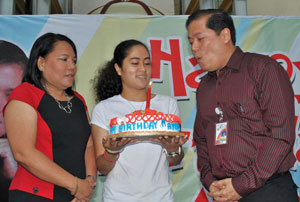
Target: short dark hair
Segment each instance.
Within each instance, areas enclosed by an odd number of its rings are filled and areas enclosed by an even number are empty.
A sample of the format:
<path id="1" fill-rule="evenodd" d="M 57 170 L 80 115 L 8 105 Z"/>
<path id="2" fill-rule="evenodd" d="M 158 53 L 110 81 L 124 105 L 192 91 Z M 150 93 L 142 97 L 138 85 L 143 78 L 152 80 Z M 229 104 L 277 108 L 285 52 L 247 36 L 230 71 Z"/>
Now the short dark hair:
<path id="1" fill-rule="evenodd" d="M 114 64 L 118 64 L 119 67 L 122 68 L 124 59 L 128 56 L 129 51 L 135 46 L 140 45 L 144 47 L 148 52 L 150 56 L 150 54 L 148 48 L 145 44 L 137 40 L 131 39 L 130 40 L 126 40 L 119 43 L 116 47 L 114 51 L 114 55 L 112 59 L 105 64 L 104 68 L 99 69 L 97 74 L 93 81 L 93 85 L 96 96 L 96 101 L 98 102 L 119 94 L 122 92 L 122 83 L 121 78 L 117 73 L 115 69 Z"/>
<path id="2" fill-rule="evenodd" d="M 198 10 L 192 13 L 188 18 L 186 22 L 186 27 L 187 29 L 190 24 L 190 23 L 201 18 L 205 16 L 210 15 L 207 21 L 206 27 L 213 30 L 218 34 L 225 28 L 229 28 L 231 35 L 231 39 L 234 45 L 235 45 L 236 41 L 236 33 L 232 17 L 227 13 L 227 12 L 215 9 L 205 9 L 203 10 Z"/>
<path id="3" fill-rule="evenodd" d="M 77 52 L 76 47 L 73 41 L 65 35 L 53 33 L 46 33 L 38 38 L 34 43 L 33 45 L 30 53 L 28 65 L 25 71 L 24 76 L 22 82 L 27 82 L 32 84 L 41 89 L 45 90 L 41 82 L 42 76 L 42 72 L 39 70 L 38 65 L 38 61 L 39 57 L 46 57 L 53 49 L 56 42 L 60 41 L 64 41 L 71 45 L 77 59 Z M 71 95 L 73 94 L 72 87 L 66 89 L 66 92 Z"/>
<path id="4" fill-rule="evenodd" d="M 25 69 L 27 65 L 28 59 L 23 50 L 15 44 L 12 43 L 4 40 L 0 40 L 0 64 L 18 64 L 23 70 Z"/>

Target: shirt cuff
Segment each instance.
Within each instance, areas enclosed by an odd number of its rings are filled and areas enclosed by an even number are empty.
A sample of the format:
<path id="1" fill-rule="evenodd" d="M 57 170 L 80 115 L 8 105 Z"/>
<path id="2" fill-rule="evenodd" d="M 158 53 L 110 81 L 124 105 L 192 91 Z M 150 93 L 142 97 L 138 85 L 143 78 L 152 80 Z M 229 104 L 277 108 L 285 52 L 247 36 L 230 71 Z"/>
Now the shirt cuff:
<path id="1" fill-rule="evenodd" d="M 232 185 L 235 190 L 240 196 L 244 197 L 246 196 L 257 189 L 258 188 L 251 188 L 248 186 L 248 182 L 245 180 L 243 175 L 242 175 L 232 178 Z"/>

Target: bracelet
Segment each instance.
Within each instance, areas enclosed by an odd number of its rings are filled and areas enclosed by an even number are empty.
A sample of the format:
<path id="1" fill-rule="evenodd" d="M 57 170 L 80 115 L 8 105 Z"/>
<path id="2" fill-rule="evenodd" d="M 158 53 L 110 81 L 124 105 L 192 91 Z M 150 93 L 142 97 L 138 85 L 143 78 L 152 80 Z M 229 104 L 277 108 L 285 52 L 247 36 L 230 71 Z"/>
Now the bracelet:
<path id="1" fill-rule="evenodd" d="M 91 176 L 90 174 L 86 176 L 86 178 L 90 178 L 94 180 L 95 182 L 96 180 L 96 179 L 92 174 Z"/>
<path id="2" fill-rule="evenodd" d="M 103 156 L 106 161 L 111 162 L 116 162 L 119 158 L 120 153 L 119 155 L 119 153 L 117 153 L 117 158 L 114 160 L 109 159 L 109 157 L 107 155 L 108 152 L 105 150 Z M 113 155 L 115 155 L 114 153 Z"/>
<path id="3" fill-rule="evenodd" d="M 115 151 L 111 150 L 107 148 L 105 148 L 105 151 L 109 154 L 115 155 L 120 153 L 124 150 L 123 149 Z"/>
<path id="4" fill-rule="evenodd" d="M 177 152 L 173 152 L 169 153 L 167 151 L 164 147 L 163 151 L 165 152 L 167 157 L 169 158 L 173 158 L 177 157 L 181 154 L 182 150 L 180 145 L 179 148 Z"/>
<path id="5" fill-rule="evenodd" d="M 76 180 L 76 185 L 75 189 L 74 194 L 71 195 L 75 196 L 77 194 L 78 190 L 78 177 L 75 176 Z"/>

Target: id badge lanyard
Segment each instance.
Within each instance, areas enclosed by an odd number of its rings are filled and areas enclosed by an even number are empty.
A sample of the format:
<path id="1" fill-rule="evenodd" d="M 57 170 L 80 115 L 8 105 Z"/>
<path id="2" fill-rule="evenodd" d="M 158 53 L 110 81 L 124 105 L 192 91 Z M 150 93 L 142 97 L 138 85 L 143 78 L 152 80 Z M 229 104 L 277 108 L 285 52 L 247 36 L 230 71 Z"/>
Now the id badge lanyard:
<path id="1" fill-rule="evenodd" d="M 224 114 L 221 108 L 220 107 L 216 107 L 215 110 L 216 113 L 219 117 L 218 123 L 216 123 L 215 130 L 215 145 L 222 145 L 227 144 L 227 137 L 228 133 L 227 122 L 224 122 L 223 120 Z"/>
<path id="2" fill-rule="evenodd" d="M 217 114 L 218 118 L 218 120 L 216 124 L 215 125 L 215 146 L 218 148 L 216 148 L 219 152 L 221 163 L 220 168 L 224 167 L 223 166 L 223 160 L 222 153 L 221 149 L 222 149 L 221 145 L 225 145 L 227 144 L 228 130 L 228 121 L 224 122 L 224 113 L 222 107 L 221 109 L 221 105 L 218 105 L 215 109 L 215 113 Z M 216 87 L 216 100 L 218 100 L 218 84 Z"/>

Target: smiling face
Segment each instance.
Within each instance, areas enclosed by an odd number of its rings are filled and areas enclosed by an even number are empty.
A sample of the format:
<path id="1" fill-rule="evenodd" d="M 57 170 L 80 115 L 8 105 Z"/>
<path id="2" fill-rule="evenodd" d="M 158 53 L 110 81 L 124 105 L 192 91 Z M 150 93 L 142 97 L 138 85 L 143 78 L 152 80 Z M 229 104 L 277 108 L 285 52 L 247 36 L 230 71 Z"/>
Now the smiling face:
<path id="1" fill-rule="evenodd" d="M 188 27 L 188 38 L 191 45 L 191 49 L 198 63 L 203 70 L 208 71 L 216 71 L 222 69 L 227 63 L 229 58 L 227 54 L 228 50 L 228 40 L 230 40 L 230 31 L 226 28 L 221 31 L 219 35 L 213 30 L 206 27 L 207 21 L 210 15 L 207 15 L 202 17 L 191 22 Z"/>
<path id="2" fill-rule="evenodd" d="M 18 86 L 21 83 L 23 70 L 21 66 L 17 64 L 0 64 L 0 137 L 2 136 L 6 133 L 2 111 L 5 104 L 6 104 L 8 97 L 14 88 Z"/>
<path id="3" fill-rule="evenodd" d="M 150 80 L 152 69 L 149 52 L 147 50 L 144 46 L 140 45 L 134 45 L 129 51 L 128 49 L 128 54 L 126 58 L 124 58 L 122 65 L 122 67 L 119 67 L 116 63 L 115 66 L 117 72 L 121 77 L 122 82 L 123 90 L 127 91 L 130 90 L 145 90 Z"/>
<path id="4" fill-rule="evenodd" d="M 62 91 L 72 86 L 74 81 L 77 70 L 76 63 L 76 56 L 73 49 L 71 45 L 65 41 L 59 41 L 55 43 L 52 51 L 44 58 L 40 57 L 38 61 L 38 66 L 42 74 L 44 84 L 48 91 Z"/>

